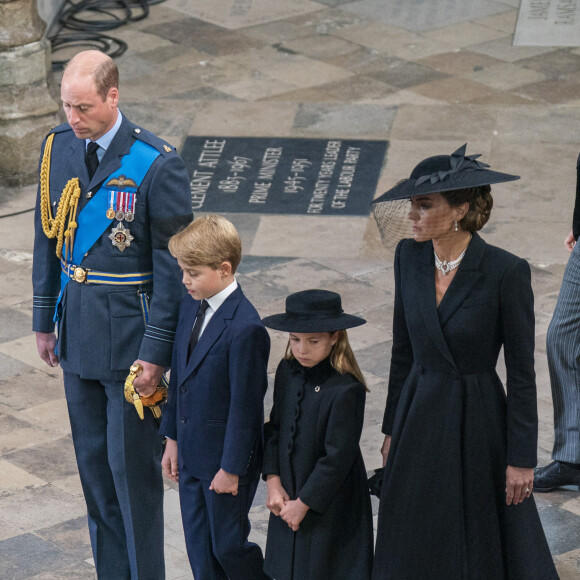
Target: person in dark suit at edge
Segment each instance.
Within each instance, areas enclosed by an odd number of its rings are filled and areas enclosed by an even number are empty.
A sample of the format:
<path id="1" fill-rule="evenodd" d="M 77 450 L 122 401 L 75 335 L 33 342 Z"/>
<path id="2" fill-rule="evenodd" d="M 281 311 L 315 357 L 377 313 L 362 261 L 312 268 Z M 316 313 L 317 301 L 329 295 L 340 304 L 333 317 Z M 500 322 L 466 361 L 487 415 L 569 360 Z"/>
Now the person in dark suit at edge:
<path id="1" fill-rule="evenodd" d="M 154 416 L 148 412 L 142 421 L 133 407 L 124 401 L 123 382 L 134 362 L 144 369 L 133 385 L 142 396 L 152 395 L 170 362 L 181 292 L 178 264 L 167 250 L 167 239 L 192 220 L 188 175 L 183 162 L 172 146 L 129 121 L 119 110 L 118 68 L 108 56 L 96 50 L 80 52 L 69 62 L 62 77 L 61 97 L 68 122 L 53 129 L 42 143 L 39 190 L 36 210 L 33 276 L 33 323 L 39 355 L 50 367 L 61 365 L 76 457 L 88 513 L 88 524 L 97 574 L 100 579 L 162 580 L 165 576 L 163 529 L 163 490 L 160 463 L 162 446 Z"/>
<path id="2" fill-rule="evenodd" d="M 566 266 L 555 310 L 547 331 L 546 345 L 554 412 L 554 443 L 552 453 L 552 463 L 535 469 L 535 490 L 542 492 L 549 492 L 562 486 L 571 485 L 580 486 L 580 304 L 580 246 L 576 245 L 580 234 L 580 155 L 577 162 L 577 173 L 576 196 L 573 218 L 572 229 L 564 241 L 565 248 L 571 253 Z"/>

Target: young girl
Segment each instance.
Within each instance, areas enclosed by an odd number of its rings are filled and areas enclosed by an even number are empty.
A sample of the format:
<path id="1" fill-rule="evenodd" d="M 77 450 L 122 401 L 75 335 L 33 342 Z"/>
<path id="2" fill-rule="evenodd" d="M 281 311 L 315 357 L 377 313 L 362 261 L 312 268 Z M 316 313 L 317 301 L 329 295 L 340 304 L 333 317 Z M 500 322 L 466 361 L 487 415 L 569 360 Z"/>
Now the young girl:
<path id="1" fill-rule="evenodd" d="M 266 425 L 263 476 L 267 483 L 267 506 L 271 512 L 268 531 L 264 572 L 276 580 L 368 580 L 371 574 L 373 542 L 372 518 L 366 473 L 359 445 L 363 422 L 366 391 L 364 380 L 348 341 L 345 329 L 365 324 L 365 319 L 343 313 L 340 294 L 322 290 L 307 290 L 287 296 L 285 313 L 267 317 L 263 321 L 267 327 L 290 332 L 287 352 L 277 369 L 274 390 L 274 402 L 269 421 Z"/>

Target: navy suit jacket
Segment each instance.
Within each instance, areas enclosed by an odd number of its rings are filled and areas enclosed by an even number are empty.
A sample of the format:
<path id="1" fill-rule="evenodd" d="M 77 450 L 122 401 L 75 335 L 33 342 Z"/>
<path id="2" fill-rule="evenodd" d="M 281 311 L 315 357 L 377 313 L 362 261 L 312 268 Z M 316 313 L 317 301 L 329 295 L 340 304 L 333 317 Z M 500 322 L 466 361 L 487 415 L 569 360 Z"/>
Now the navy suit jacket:
<path id="1" fill-rule="evenodd" d="M 201 336 L 188 363 L 187 356 L 189 337 L 200 303 L 188 296 L 182 300 L 174 347 L 168 399 L 160 430 L 162 434 L 178 442 L 178 458 L 179 466 L 198 479 L 211 480 L 220 469 L 240 476 L 240 483 L 247 483 L 259 476 L 262 458 L 264 413 L 263 401 L 267 386 L 267 365 L 270 347 L 270 340 L 257 312 L 238 287 L 215 312 Z"/>
<path id="2" fill-rule="evenodd" d="M 89 191 L 96 193 L 103 182 L 120 167 L 123 156 L 127 154 L 135 140 L 140 140 L 160 151 L 138 188 L 134 221 L 126 224 L 135 240 L 122 252 L 113 246 L 109 237 L 115 219 L 80 261 L 82 267 L 108 273 L 153 272 L 153 284 L 139 288 L 146 293 L 150 301 L 149 322 L 145 324 L 136 286 L 117 286 L 68 282 L 61 301 L 62 312 L 58 330 L 59 338 L 58 351 L 63 369 L 88 379 L 105 380 L 123 380 L 131 364 L 138 358 L 162 366 L 169 366 L 179 304 L 183 294 L 178 265 L 167 249 L 167 239 L 192 219 L 188 174 L 183 162 L 174 149 L 151 133 L 136 126 L 123 116 L 122 122 L 93 177 L 89 180 L 85 162 L 85 141 L 76 137 L 67 123 L 52 130 L 55 135 L 52 147 L 49 189 L 53 216 L 66 183 L 73 177 L 79 177 L 81 192 L 77 216 L 90 202 Z M 33 331 L 54 332 L 54 309 L 60 289 L 61 266 L 56 254 L 56 239 L 47 239 L 42 229 L 38 201 L 36 210 L 33 279 Z"/>

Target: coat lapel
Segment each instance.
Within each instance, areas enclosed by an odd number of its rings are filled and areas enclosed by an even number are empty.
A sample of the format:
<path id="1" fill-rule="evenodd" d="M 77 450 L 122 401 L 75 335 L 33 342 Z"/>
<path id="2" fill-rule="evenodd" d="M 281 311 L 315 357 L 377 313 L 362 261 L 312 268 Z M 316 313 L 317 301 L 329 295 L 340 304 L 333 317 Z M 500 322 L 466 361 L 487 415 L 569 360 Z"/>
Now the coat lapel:
<path id="1" fill-rule="evenodd" d="M 448 321 L 469 295 L 476 282 L 481 278 L 482 274 L 478 269 L 485 249 L 485 243 L 477 233 L 474 233 L 466 253 L 458 268 L 454 278 L 444 297 L 439 306 L 438 312 L 441 327 L 444 327 Z"/>
<path id="2" fill-rule="evenodd" d="M 413 267 L 412 277 L 411 282 L 415 299 L 421 313 L 424 323 L 425 331 L 432 339 L 434 343 L 446 360 L 454 367 L 455 363 L 446 343 L 439 318 L 436 302 L 435 288 L 433 247 L 431 242 L 425 242 L 419 250 L 419 260 L 409 260 Z"/>
<path id="3" fill-rule="evenodd" d="M 204 330 L 192 354 L 191 359 L 187 363 L 187 346 L 181 349 L 181 358 L 185 371 L 181 376 L 180 385 L 191 375 L 204 359 L 208 352 L 216 342 L 230 323 L 241 300 L 242 294 L 239 286 L 224 302 L 213 315 L 207 326 Z M 194 311 L 195 313 L 191 321 L 192 326 L 199 307 L 199 301 Z M 186 346 L 189 339 L 189 334 L 186 340 Z"/>

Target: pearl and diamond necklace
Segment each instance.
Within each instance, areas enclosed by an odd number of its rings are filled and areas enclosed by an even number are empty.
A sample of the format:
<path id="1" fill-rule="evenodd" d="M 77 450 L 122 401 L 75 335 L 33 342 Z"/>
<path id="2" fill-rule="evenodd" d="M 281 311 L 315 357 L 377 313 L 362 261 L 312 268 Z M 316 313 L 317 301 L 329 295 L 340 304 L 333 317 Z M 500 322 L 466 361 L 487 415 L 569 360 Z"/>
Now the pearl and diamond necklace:
<path id="1" fill-rule="evenodd" d="M 458 267 L 464 256 L 471 240 L 471 235 L 468 244 L 458 257 L 457 259 L 450 261 L 444 260 L 440 260 L 435 249 L 433 250 L 434 254 L 436 268 L 446 275 L 451 271 Z"/>

